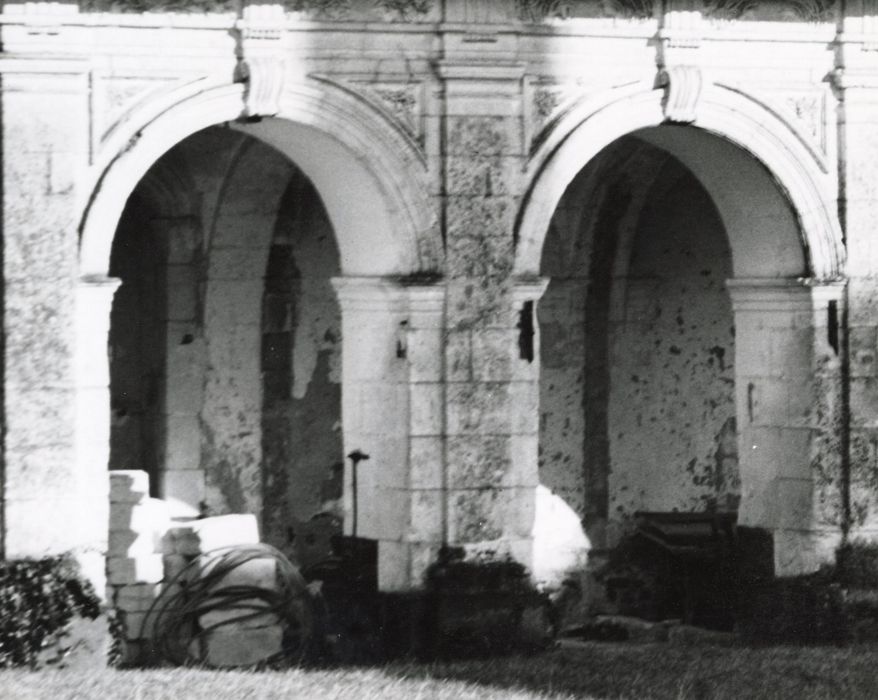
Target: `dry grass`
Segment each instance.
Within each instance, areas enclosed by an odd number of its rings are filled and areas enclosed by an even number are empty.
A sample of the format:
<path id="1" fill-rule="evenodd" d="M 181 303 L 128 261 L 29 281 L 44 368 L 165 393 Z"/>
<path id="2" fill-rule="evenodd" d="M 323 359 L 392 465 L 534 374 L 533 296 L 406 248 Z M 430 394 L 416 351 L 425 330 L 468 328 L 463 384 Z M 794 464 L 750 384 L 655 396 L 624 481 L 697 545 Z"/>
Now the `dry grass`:
<path id="1" fill-rule="evenodd" d="M 272 672 L 222 672 L 185 669 L 138 671 L 109 671 L 97 674 L 0 672 L 0 697 L 6 700 L 97 700 L 102 698 L 140 700 L 302 699 L 411 700 L 419 698 L 445 700 L 542 700 L 568 698 L 723 698 L 862 699 L 878 697 L 878 647 L 777 647 L 765 648 L 679 647 L 664 644 L 634 645 L 592 644 L 574 649 L 561 649 L 533 656 L 430 664 L 392 664 L 384 667 Z"/>

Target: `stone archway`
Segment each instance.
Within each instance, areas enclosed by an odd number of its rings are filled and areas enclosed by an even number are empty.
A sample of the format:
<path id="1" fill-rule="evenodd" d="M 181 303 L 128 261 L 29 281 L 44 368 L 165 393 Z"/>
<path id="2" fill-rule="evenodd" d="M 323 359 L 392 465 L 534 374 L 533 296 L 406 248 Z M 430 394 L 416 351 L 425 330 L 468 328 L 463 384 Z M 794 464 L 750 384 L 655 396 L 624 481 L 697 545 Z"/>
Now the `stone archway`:
<path id="1" fill-rule="evenodd" d="M 385 588 L 408 587 L 411 570 L 407 532 L 412 517 L 408 500 L 387 495 L 405 493 L 409 459 L 408 422 L 409 364 L 398 349 L 410 336 L 439 354 L 438 318 L 442 310 L 442 298 L 434 288 L 399 284 L 399 279 L 437 271 L 440 253 L 432 204 L 425 187 L 426 169 L 418 153 L 385 116 L 344 92 L 322 86 L 293 84 L 286 88 L 278 117 L 241 122 L 243 89 L 240 85 L 216 86 L 188 95 L 168 110 L 155 114 L 151 107 L 130 117 L 109 141 L 122 149 L 98 155 L 103 168 L 92 177 L 96 188 L 82 218 L 80 254 L 80 330 L 77 335 L 78 352 L 93 358 L 94 371 L 81 378 L 80 396 L 90 396 L 90 420 L 107 426 L 107 375 L 104 363 L 107 334 L 106 323 L 89 320 L 108 312 L 116 282 L 107 275 L 115 228 L 127 198 L 157 160 L 188 137 L 223 121 L 281 162 L 294 163 L 313 184 L 323 202 L 338 245 L 340 276 L 333 280 L 341 307 L 343 334 L 353 340 L 358 352 L 342 352 L 343 396 L 341 410 L 344 454 L 357 448 L 369 453 L 376 468 L 361 476 L 359 487 L 359 534 L 379 540 L 381 586 Z M 216 271 L 218 248 L 236 244 L 222 241 L 222 224 L 228 217 L 220 216 L 211 235 L 203 312 L 222 315 L 224 289 L 235 282 Z M 84 464 L 107 463 L 106 427 L 88 432 L 78 447 L 78 461 Z M 237 324 L 248 325 L 247 314 L 260 315 L 261 285 L 237 311 Z M 261 225 L 262 251 L 267 259 L 272 230 Z M 349 513 L 352 499 L 348 474 L 344 505 Z M 197 346 L 186 333 L 180 347 L 188 351 Z M 258 378 L 260 367 L 256 356 L 247 373 Z M 244 498 L 244 506 L 262 501 Z M 258 325 L 251 339 L 260 340 Z M 280 200 L 280 190 L 268 199 Z M 236 209 L 232 194 L 228 208 Z M 240 187 L 255 186 L 243 180 Z"/>
<path id="2" fill-rule="evenodd" d="M 532 183 L 518 221 L 515 271 L 524 280 L 547 274 L 544 257 L 559 211 L 570 212 L 564 202 L 590 165 L 612 157 L 612 144 L 637 142 L 674 158 L 712 200 L 730 247 L 726 302 L 734 322 L 734 390 L 728 397 L 737 428 L 737 456 L 742 484 L 738 523 L 770 531 L 774 544 L 774 571 L 781 576 L 811 571 L 831 556 L 843 526 L 841 452 L 837 439 L 841 416 L 839 327 L 844 251 L 835 209 L 835 180 L 817 149 L 788 122 L 741 92 L 717 85 L 706 86 L 681 125 L 668 119 L 669 92 L 642 85 L 623 88 L 581 101 L 563 114 L 529 164 Z M 636 187 L 626 195 L 603 192 L 592 181 L 589 204 L 599 210 L 601 201 L 621 209 L 612 220 L 612 257 L 606 260 L 606 324 L 585 321 L 585 332 L 609 333 L 609 327 L 624 319 L 633 233 L 643 202 Z M 606 528 L 612 517 L 606 505 L 581 511 L 593 547 L 607 541 Z M 610 497 L 608 482 L 586 478 L 584 487 L 605 500 Z M 541 318 L 553 318 L 559 305 L 550 285 Z M 655 171 L 639 176 L 648 180 L 638 191 L 654 190 L 662 176 Z M 584 273 L 582 284 L 594 286 L 595 271 Z M 647 498 L 639 509 L 655 509 Z"/>

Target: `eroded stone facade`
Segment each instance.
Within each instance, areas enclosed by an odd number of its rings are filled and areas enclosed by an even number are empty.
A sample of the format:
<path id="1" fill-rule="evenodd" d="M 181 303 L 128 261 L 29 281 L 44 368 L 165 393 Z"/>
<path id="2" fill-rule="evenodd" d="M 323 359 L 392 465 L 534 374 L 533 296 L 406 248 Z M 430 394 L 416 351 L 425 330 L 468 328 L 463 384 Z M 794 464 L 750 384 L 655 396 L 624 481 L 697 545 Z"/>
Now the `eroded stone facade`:
<path id="1" fill-rule="evenodd" d="M 189 13 L 160 3 L 149 13 L 132 3 L 5 3 L 2 16 L 4 367 L 3 554 L 8 557 L 74 550 L 97 582 L 104 577 L 108 510 L 107 468 L 145 471 L 174 518 L 245 511 L 259 516 L 263 537 L 294 555 L 312 517 L 342 517 L 346 531 L 379 541 L 379 584 L 385 591 L 417 588 L 442 545 L 460 546 L 471 556 L 513 556 L 542 581 L 559 581 L 620 540 L 637 511 L 736 511 L 741 524 L 771 532 L 778 575 L 805 573 L 828 561 L 842 538 L 873 538 L 878 517 L 878 340 L 875 161 L 878 154 L 878 4 L 871 2 L 484 2 L 193 4 Z M 357 449 L 371 456 L 358 467 L 356 494 L 348 454 Z"/>

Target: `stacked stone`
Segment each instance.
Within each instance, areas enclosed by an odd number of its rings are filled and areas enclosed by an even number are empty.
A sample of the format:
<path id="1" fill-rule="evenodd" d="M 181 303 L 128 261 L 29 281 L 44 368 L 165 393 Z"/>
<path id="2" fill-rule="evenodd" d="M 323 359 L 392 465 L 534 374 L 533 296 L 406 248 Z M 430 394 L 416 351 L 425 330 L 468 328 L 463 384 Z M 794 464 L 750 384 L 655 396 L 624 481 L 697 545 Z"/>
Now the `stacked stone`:
<path id="1" fill-rule="evenodd" d="M 214 667 L 250 666 L 278 654 L 282 650 L 283 628 L 281 617 L 268 609 L 268 603 L 255 595 L 257 590 L 274 591 L 279 587 L 277 560 L 267 553 L 245 561 L 221 576 L 206 589 L 199 585 L 199 580 L 217 573 L 217 567 L 226 563 L 222 555 L 230 553 L 231 548 L 259 545 L 259 534 L 255 516 L 237 514 L 194 520 L 170 529 L 165 539 L 166 553 L 164 557 L 165 579 L 169 582 L 189 567 L 184 586 L 197 595 L 204 596 L 198 607 L 203 611 L 198 618 L 198 628 L 206 632 L 190 642 L 189 655 Z M 254 597 L 236 601 L 234 607 L 223 604 L 223 589 L 243 589 L 254 588 Z M 200 567 L 189 566 L 201 555 L 206 555 Z M 266 612 L 254 615 L 262 608 Z"/>
<path id="2" fill-rule="evenodd" d="M 110 528 L 107 566 L 108 580 L 108 596 L 121 618 L 127 643 L 126 657 L 130 660 L 138 656 L 143 640 L 151 637 L 146 614 L 161 591 L 161 583 L 164 577 L 161 549 L 163 538 L 169 526 L 166 504 L 162 500 L 149 498 L 149 477 L 145 472 L 136 470 L 110 471 Z"/>

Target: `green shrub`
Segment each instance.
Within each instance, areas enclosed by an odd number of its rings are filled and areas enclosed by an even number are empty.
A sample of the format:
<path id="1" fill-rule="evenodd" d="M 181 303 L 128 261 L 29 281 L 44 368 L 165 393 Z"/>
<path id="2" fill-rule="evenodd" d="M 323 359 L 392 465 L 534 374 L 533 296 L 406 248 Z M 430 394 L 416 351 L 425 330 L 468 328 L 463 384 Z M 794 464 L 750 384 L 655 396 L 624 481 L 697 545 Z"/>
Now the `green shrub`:
<path id="1" fill-rule="evenodd" d="M 0 668 L 19 666 L 35 667 L 39 664 L 40 652 L 58 640 L 75 616 L 94 619 L 101 614 L 100 602 L 90 583 L 82 578 L 75 562 L 70 557 L 61 556 L 32 560 L 0 561 Z"/>

